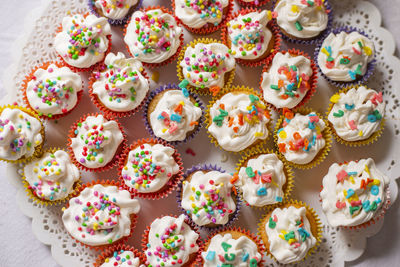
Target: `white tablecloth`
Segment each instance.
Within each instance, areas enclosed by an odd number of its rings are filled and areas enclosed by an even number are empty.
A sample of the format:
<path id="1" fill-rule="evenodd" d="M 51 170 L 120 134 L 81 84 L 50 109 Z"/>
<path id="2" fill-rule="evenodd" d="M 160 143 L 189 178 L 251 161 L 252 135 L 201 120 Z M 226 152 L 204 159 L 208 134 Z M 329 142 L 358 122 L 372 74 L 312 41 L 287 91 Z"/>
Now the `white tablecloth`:
<path id="1" fill-rule="evenodd" d="M 15 196 L 16 191 L 12 185 L 8 184 L 5 177 L 0 177 L 5 182 L 0 188 L 0 235 L 1 244 L 0 255 L 0 267 L 20 267 L 24 266 L 35 267 L 49 267 L 58 266 L 53 259 L 49 248 L 37 240 L 31 230 L 31 221 L 20 212 L 16 203 Z M 365 267 L 380 266 L 399 266 L 400 258 L 400 236 L 399 232 L 400 226 L 400 201 L 397 201 L 386 214 L 383 228 L 380 233 L 368 240 L 367 248 L 363 256 L 359 260 L 347 264 L 346 266 L 361 266 Z M 12 59 L 10 54 L 13 41 L 20 35 L 23 28 L 23 22 L 29 11 L 41 2 L 41 0 L 14 0 L 12 1 L 0 0 L 2 15 L 0 19 L 0 75 L 2 76 L 5 68 L 10 64 Z M 400 21 L 399 17 L 400 11 L 400 0 L 371 0 L 380 10 L 382 14 L 384 27 L 388 29 L 394 35 L 398 47 L 400 47 Z M 0 97 L 4 96 L 4 87 L 0 80 Z M 0 173 L 4 173 L 4 167 L 0 166 Z"/>

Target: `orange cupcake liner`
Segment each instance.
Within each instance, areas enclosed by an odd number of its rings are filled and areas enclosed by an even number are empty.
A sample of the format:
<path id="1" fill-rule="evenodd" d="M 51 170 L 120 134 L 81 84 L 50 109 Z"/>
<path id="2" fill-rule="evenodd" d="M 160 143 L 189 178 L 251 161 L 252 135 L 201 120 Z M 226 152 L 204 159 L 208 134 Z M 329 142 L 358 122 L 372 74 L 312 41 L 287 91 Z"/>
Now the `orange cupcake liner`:
<path id="1" fill-rule="evenodd" d="M 175 4 L 175 0 L 171 0 L 171 2 L 174 12 L 175 19 L 181 23 L 187 30 L 194 34 L 201 35 L 205 35 L 210 34 L 217 31 L 224 26 L 229 17 L 232 13 L 234 8 L 233 0 L 229 0 L 228 6 L 226 8 L 228 9 L 226 13 L 219 24 L 215 26 L 211 26 L 210 27 L 211 23 L 207 23 L 206 25 L 200 28 L 193 28 L 188 26 L 181 21 L 175 14 L 175 8 L 176 8 Z"/>
<path id="2" fill-rule="evenodd" d="M 106 65 L 104 63 L 101 65 L 97 67 L 94 71 L 89 79 L 88 89 L 89 95 L 91 100 L 99 110 L 109 117 L 114 117 L 121 118 L 131 116 L 141 110 L 144 105 L 145 101 L 149 94 L 150 90 L 148 91 L 146 95 L 138 106 L 132 110 L 123 112 L 113 111 L 109 109 L 101 102 L 97 96 L 93 91 L 93 84 L 97 81 L 95 77 L 97 72 L 101 72 L 106 69 Z M 141 73 L 148 82 L 149 86 L 150 84 L 150 80 L 144 68 L 142 68 Z"/>
<path id="3" fill-rule="evenodd" d="M 80 118 L 78 121 L 73 124 L 69 132 L 68 137 L 67 145 L 71 160 L 79 169 L 90 172 L 103 172 L 111 169 L 115 166 L 117 166 L 120 159 L 122 153 L 126 148 L 126 135 L 121 123 L 114 118 L 111 118 L 103 114 L 99 113 L 89 113 Z M 80 163 L 76 158 L 73 150 L 71 146 L 72 142 L 72 138 L 76 138 L 75 130 L 77 130 L 78 124 L 83 122 L 88 118 L 86 117 L 93 116 L 95 117 L 102 114 L 104 118 L 108 120 L 112 120 L 116 121 L 121 132 L 123 136 L 123 141 L 119 146 L 112 160 L 103 167 L 93 168 L 89 168 Z"/>
<path id="4" fill-rule="evenodd" d="M 272 2 L 272 0 L 259 0 L 257 5 L 255 1 L 251 2 L 246 2 L 242 0 L 237 0 L 238 4 L 246 7 L 252 7 L 257 6 L 257 7 L 265 5 L 270 2 Z"/>
<path id="5" fill-rule="evenodd" d="M 120 181 L 124 188 L 132 193 L 134 193 L 136 197 L 147 199 L 157 200 L 168 196 L 171 192 L 175 190 L 183 178 L 183 164 L 180 153 L 173 146 L 162 140 L 153 138 L 145 138 L 134 141 L 135 142 L 125 149 L 119 161 L 118 176 Z M 177 164 L 179 165 L 179 170 L 177 174 L 173 175 L 165 185 L 159 190 L 155 192 L 144 193 L 140 192 L 133 188 L 127 185 L 122 175 L 122 171 L 128 159 L 129 153 L 136 148 L 144 144 L 160 144 L 164 146 L 172 148 L 175 152 L 172 156 Z"/>
<path id="6" fill-rule="evenodd" d="M 296 109 L 301 107 L 305 105 L 311 98 L 314 94 L 315 94 L 318 82 L 318 70 L 313 59 L 306 53 L 297 49 L 293 48 L 291 49 L 286 50 L 288 51 L 278 51 L 283 54 L 289 53 L 292 54 L 299 56 L 303 56 L 310 60 L 311 64 L 312 74 L 310 78 L 310 85 L 311 87 L 301 101 L 293 108 L 291 109 Z M 272 63 L 273 59 L 273 56 L 270 61 L 264 67 L 262 71 L 259 87 L 262 95 L 264 95 L 263 89 L 262 87 L 263 77 L 263 73 L 268 71 Z M 270 105 L 274 110 L 279 112 L 283 110 L 285 108 L 278 108 L 273 105 L 274 104 L 269 103 Z"/>
<path id="7" fill-rule="evenodd" d="M 140 259 L 140 264 L 144 264 L 146 260 L 146 258 L 144 254 L 137 249 L 131 246 L 124 244 L 119 244 L 112 248 L 108 248 L 105 250 L 97 257 L 95 262 L 93 263 L 94 267 L 99 267 L 104 263 L 107 258 L 109 258 L 113 257 L 114 252 L 118 252 L 122 250 L 125 251 L 129 251 L 133 252 L 134 256 Z"/>
<path id="8" fill-rule="evenodd" d="M 244 65 L 248 67 L 255 67 L 260 66 L 269 65 L 276 53 L 280 51 L 281 42 L 282 40 L 279 28 L 276 24 L 275 20 L 270 20 L 267 25 L 267 28 L 271 31 L 274 43 L 273 48 L 266 56 L 260 58 L 245 60 L 247 59 L 235 58 L 237 63 Z M 254 8 L 244 8 L 230 15 L 226 22 L 222 28 L 221 33 L 221 38 L 223 42 L 227 47 L 231 48 L 231 43 L 229 39 L 228 28 L 227 23 L 236 18 L 240 15 L 245 15 L 254 12 L 261 12 L 261 10 Z"/>
<path id="9" fill-rule="evenodd" d="M 164 61 L 159 63 L 149 63 L 141 61 L 143 65 L 149 68 L 156 68 L 161 67 L 167 65 L 177 59 L 178 55 L 179 55 L 184 44 L 184 37 L 183 32 L 182 32 L 179 38 L 180 40 L 180 44 L 175 54 Z M 138 11 L 145 13 L 150 10 L 156 9 L 160 9 L 161 10 L 165 13 L 167 13 L 174 17 L 178 27 L 182 26 L 181 25 L 180 21 L 176 20 L 176 18 L 172 12 L 168 9 L 162 6 L 149 6 L 148 7 L 142 8 Z M 131 22 L 132 16 L 127 22 L 124 27 L 123 32 L 123 40 L 125 37 L 127 32 L 127 28 Z M 129 46 L 125 43 L 125 46 L 127 50 L 131 57 L 135 58 L 135 57 L 130 50 Z"/>

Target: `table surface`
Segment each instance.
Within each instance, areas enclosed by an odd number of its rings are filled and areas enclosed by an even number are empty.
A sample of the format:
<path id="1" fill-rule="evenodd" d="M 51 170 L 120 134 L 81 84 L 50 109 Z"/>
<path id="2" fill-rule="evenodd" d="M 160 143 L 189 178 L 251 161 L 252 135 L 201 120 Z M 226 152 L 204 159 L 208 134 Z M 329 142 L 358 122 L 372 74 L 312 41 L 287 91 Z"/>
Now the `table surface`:
<path id="1" fill-rule="evenodd" d="M 22 214 L 17 205 L 16 200 L 16 189 L 7 182 L 0 189 L 0 205 L 3 207 L 0 213 L 0 234 L 3 246 L 0 252 L 0 267 L 18 267 L 22 266 L 39 267 L 45 266 L 50 267 L 59 266 L 52 257 L 49 247 L 38 241 L 32 232 L 31 227 L 31 220 Z M 398 266 L 400 259 L 400 255 L 398 251 L 400 248 L 400 239 L 395 237 L 400 226 L 400 201 L 397 201 L 386 214 L 383 228 L 376 236 L 369 238 L 365 253 L 356 261 L 347 263 L 346 266 L 361 266 L 365 267 L 380 266 Z M 23 19 L 29 14 L 30 10 L 40 4 L 42 0 L 21 0 L 17 1 L 7 1 L 7 5 L 2 5 L 3 14 L 0 18 L 0 77 L 2 77 L 4 70 L 10 65 L 12 60 L 11 55 L 12 45 L 15 40 L 23 29 Z M 383 26 L 389 30 L 394 36 L 398 47 L 400 47 L 400 27 L 398 27 L 400 20 L 398 16 L 400 13 L 400 0 L 371 0 L 372 3 L 376 5 L 382 14 L 383 22 Z M 0 99 L 5 93 L 4 87 L 0 79 Z M 0 165 L 0 173 L 5 173 L 4 165 Z M 399 56 L 399 51 L 397 50 L 395 55 Z"/>

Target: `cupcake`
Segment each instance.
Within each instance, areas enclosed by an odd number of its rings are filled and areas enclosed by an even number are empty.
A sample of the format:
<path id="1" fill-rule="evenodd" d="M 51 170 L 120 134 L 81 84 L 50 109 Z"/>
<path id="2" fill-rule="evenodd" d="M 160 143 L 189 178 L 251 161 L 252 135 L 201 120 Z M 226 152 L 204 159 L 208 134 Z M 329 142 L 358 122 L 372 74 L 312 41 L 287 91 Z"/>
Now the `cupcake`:
<path id="1" fill-rule="evenodd" d="M 267 63 L 270 59 L 280 48 L 280 36 L 279 31 L 273 21 L 271 21 L 272 17 L 271 12 L 266 10 L 248 9 L 243 9 L 229 17 L 226 27 L 222 27 L 222 38 L 227 46 L 231 49 L 231 53 L 238 62 L 248 66 L 259 66 Z"/>
<path id="2" fill-rule="evenodd" d="M 283 115 L 276 124 L 276 129 L 274 137 L 277 148 L 284 159 L 290 164 L 297 168 L 305 169 L 314 167 L 322 161 L 330 150 L 331 142 L 331 133 L 329 127 L 322 117 L 316 113 L 308 109 L 305 109 L 295 113 L 289 110 L 285 110 Z"/>
<path id="3" fill-rule="evenodd" d="M 136 249 L 127 245 L 119 244 L 118 246 L 110 248 L 102 252 L 97 258 L 95 264 L 94 262 L 94 267 L 146 267 L 145 262 L 145 258 L 143 254 Z"/>
<path id="4" fill-rule="evenodd" d="M 77 104 L 83 93 L 83 82 L 79 74 L 75 73 L 64 64 L 56 62 L 47 62 L 37 67 L 26 77 L 22 87 L 24 101 L 26 106 L 36 111 L 41 118 L 52 119 L 57 119 L 69 113 Z"/>
<path id="5" fill-rule="evenodd" d="M 239 228 L 227 228 L 210 236 L 204 245 L 204 250 L 201 254 L 203 267 L 228 266 L 243 267 L 252 266 L 263 266 L 263 260 L 264 248 L 259 239 L 248 231 L 243 230 Z"/>
<path id="6" fill-rule="evenodd" d="M 270 2 L 272 0 L 239 0 L 237 1 L 240 5 L 245 6 L 262 6 Z"/>
<path id="7" fill-rule="evenodd" d="M 229 174 L 214 166 L 196 166 L 188 170 L 180 188 L 178 191 L 178 197 L 181 207 L 195 224 L 209 228 L 216 228 L 220 226 L 228 226 L 236 216 L 239 209 L 238 201 L 236 195 L 236 188 L 229 182 L 233 177 Z"/>
<path id="8" fill-rule="evenodd" d="M 203 118 L 202 104 L 197 96 L 179 88 L 177 85 L 168 85 L 150 93 L 149 99 L 146 104 L 145 119 L 149 132 L 157 138 L 176 144 L 180 142 L 189 140 L 191 138 L 199 131 Z"/>
<path id="9" fill-rule="evenodd" d="M 259 225 L 259 234 L 265 245 L 267 250 L 267 254 L 282 264 L 295 263 L 305 259 L 319 244 L 322 235 L 320 222 L 318 217 L 314 211 L 303 203 L 295 201 L 281 204 L 280 206 L 270 209 Z"/>
<path id="10" fill-rule="evenodd" d="M 65 61 L 74 71 L 84 71 L 91 70 L 93 66 L 100 62 L 102 62 L 109 51 L 111 47 L 111 29 L 110 25 L 104 17 L 99 18 L 94 15 L 88 14 L 74 14 L 63 18 L 62 25 L 55 37 L 54 44 L 56 51 L 63 61 Z"/>
<path id="11" fill-rule="evenodd" d="M 41 152 L 44 140 L 44 127 L 40 119 L 34 111 L 17 106 L 12 106 L 8 105 L 0 107 L 0 160 L 15 163 L 28 161 L 33 157 L 38 156 Z"/>
<path id="12" fill-rule="evenodd" d="M 178 78 L 185 83 L 185 87 L 197 93 L 206 94 L 212 93 L 214 95 L 219 92 L 221 88 L 229 86 L 233 80 L 235 72 L 235 59 L 231 53 L 231 51 L 227 46 L 212 39 L 199 39 L 193 41 L 187 45 L 185 50 L 181 51 L 178 62 Z"/>
<path id="13" fill-rule="evenodd" d="M 273 105 L 277 109 L 286 108 L 290 109 L 301 106 L 307 102 L 316 91 L 317 81 L 317 69 L 313 61 L 307 55 L 300 51 L 291 48 L 290 50 L 277 53 L 270 64 L 265 66 L 261 79 L 260 86 L 264 100 Z"/>
<path id="14" fill-rule="evenodd" d="M 375 50 L 373 41 L 368 38 L 364 33 L 352 28 L 339 28 L 330 33 L 316 50 L 316 60 L 322 74 L 327 80 L 335 85 L 342 87 L 351 84 L 364 83 L 372 73 L 375 63 Z"/>
<path id="15" fill-rule="evenodd" d="M 75 164 L 81 169 L 88 171 L 103 171 L 113 167 L 118 163 L 119 157 L 124 148 L 125 142 L 124 133 L 122 128 L 116 120 L 107 119 L 103 115 L 97 114 L 88 114 L 73 125 L 69 135 L 68 147 L 72 158 Z"/>
<path id="16" fill-rule="evenodd" d="M 90 80 L 89 92 L 93 101 L 100 110 L 109 115 L 121 117 L 134 114 L 135 112 L 139 110 L 149 90 L 149 81 L 143 68 L 141 62 L 133 58 L 125 58 L 124 54 L 119 51 L 117 55 L 112 53 L 108 54 L 105 60 L 105 65 L 94 72 Z"/>
<path id="17" fill-rule="evenodd" d="M 174 60 L 177 56 L 183 44 L 183 34 L 182 30 L 169 10 L 163 7 L 149 7 L 144 10 L 134 12 L 128 24 L 125 29 L 124 41 L 132 57 L 136 58 L 142 62 L 147 66 L 152 67 L 160 66 L 168 63 Z"/>
<path id="18" fill-rule="evenodd" d="M 209 34 L 216 31 L 223 26 L 227 18 L 231 13 L 233 9 L 233 0 L 171 0 L 174 7 L 175 13 L 176 18 L 182 22 L 186 29 L 193 33 L 198 34 Z"/>
<path id="19" fill-rule="evenodd" d="M 139 202 L 135 199 L 133 199 L 129 191 L 120 189 L 118 184 L 108 181 L 102 183 L 96 182 L 84 185 L 77 196 L 69 200 L 68 206 L 63 209 L 62 221 L 67 232 L 77 241 L 86 246 L 97 250 L 121 243 L 127 239 L 131 235 L 136 222 L 136 218 L 140 208 Z"/>
<path id="20" fill-rule="evenodd" d="M 208 123 L 208 130 L 212 142 L 227 151 L 234 152 L 241 152 L 245 150 L 262 144 L 268 137 L 269 132 L 268 125 L 270 121 L 270 115 L 268 109 L 256 92 L 246 87 L 233 87 L 228 89 L 217 98 L 219 99 L 210 102 L 208 112 L 206 116 Z"/>
<path id="21" fill-rule="evenodd" d="M 94 14 L 98 16 L 106 17 L 111 25 L 120 25 L 124 24 L 129 16 L 130 11 L 134 10 L 140 7 L 142 3 L 142 0 L 89 0 L 89 7 Z"/>
<path id="22" fill-rule="evenodd" d="M 60 149 L 54 148 L 46 151 L 39 157 L 34 159 L 25 165 L 23 169 L 23 176 L 24 184 L 27 189 L 28 194 L 32 199 L 41 204 L 57 204 L 63 200 L 67 199 L 79 185 L 80 173 L 78 169 L 71 160 L 68 153 Z"/>
<path id="23" fill-rule="evenodd" d="M 143 139 L 137 141 L 124 151 L 124 155 L 121 159 L 120 163 L 119 176 L 123 183 L 130 191 L 135 192 L 138 197 L 158 199 L 167 196 L 174 189 L 180 181 L 183 175 L 182 170 L 183 170 L 182 163 L 180 156 L 176 149 L 164 142 L 156 139 Z"/>
<path id="24" fill-rule="evenodd" d="M 362 145 L 371 143 L 377 139 L 380 136 L 384 126 L 385 104 L 382 97 L 382 92 L 378 92 L 362 85 L 360 86 L 351 86 L 344 89 L 332 96 L 330 100 L 331 102 L 327 115 L 335 136 L 338 141 L 347 145 Z"/>
<path id="25" fill-rule="evenodd" d="M 388 207 L 389 197 L 388 190 L 390 179 L 377 169 L 373 159 L 370 158 L 366 159 L 361 159 L 357 161 L 352 161 L 342 164 L 333 163 L 324 177 L 322 182 L 323 184 L 320 194 L 322 204 L 322 208 L 327 218 L 329 224 L 334 227 L 342 226 L 347 227 L 359 227 L 373 223 L 383 215 Z"/>
<path id="26" fill-rule="evenodd" d="M 285 0 L 278 0 L 275 5 L 274 10 L 277 17 L 276 19 L 277 23 L 285 37 L 290 41 L 296 42 L 313 43 L 311 40 L 319 39 L 324 37 L 328 31 L 333 18 L 330 14 L 331 10 L 327 0 L 323 1 Z"/>
<path id="27" fill-rule="evenodd" d="M 198 231 L 191 224 L 187 222 L 183 214 L 178 217 L 172 216 L 163 216 L 153 221 L 151 225 L 147 229 L 143 235 L 142 248 L 147 259 L 146 262 L 147 266 L 174 266 L 178 267 L 183 266 L 195 266 L 197 253 L 201 250 L 202 243 Z"/>

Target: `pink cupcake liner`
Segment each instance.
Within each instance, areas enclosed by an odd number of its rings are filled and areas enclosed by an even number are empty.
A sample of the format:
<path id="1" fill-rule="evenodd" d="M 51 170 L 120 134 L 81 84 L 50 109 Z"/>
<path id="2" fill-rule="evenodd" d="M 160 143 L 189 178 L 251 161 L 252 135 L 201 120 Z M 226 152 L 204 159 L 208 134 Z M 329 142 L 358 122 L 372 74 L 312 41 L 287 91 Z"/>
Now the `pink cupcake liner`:
<path id="1" fill-rule="evenodd" d="M 127 23 L 132 13 L 141 8 L 143 4 L 143 0 L 139 0 L 137 4 L 133 7 L 131 7 L 127 15 L 122 19 L 113 19 L 107 18 L 108 21 L 111 25 L 116 26 L 122 26 Z M 97 9 L 94 4 L 95 1 L 93 0 L 88 0 L 88 5 L 91 13 L 97 16 L 97 17 L 101 17 L 101 16 L 97 11 Z"/>

